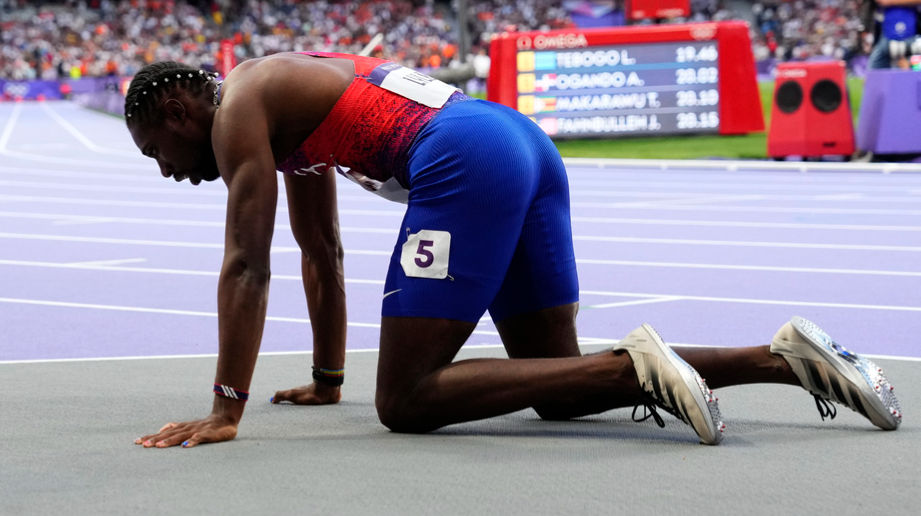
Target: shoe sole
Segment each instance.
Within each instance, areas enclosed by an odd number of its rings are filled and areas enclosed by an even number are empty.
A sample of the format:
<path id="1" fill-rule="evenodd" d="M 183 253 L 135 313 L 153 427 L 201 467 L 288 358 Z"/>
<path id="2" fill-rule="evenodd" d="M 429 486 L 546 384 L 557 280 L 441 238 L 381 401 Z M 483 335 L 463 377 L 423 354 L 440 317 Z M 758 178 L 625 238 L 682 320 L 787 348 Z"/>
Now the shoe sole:
<path id="1" fill-rule="evenodd" d="M 702 414 L 698 419 L 705 421 L 705 428 L 701 429 L 694 426 L 689 416 L 687 422 L 697 432 L 702 444 L 715 445 L 720 443 L 725 426 L 722 422 L 717 400 L 695 369 L 691 366 L 672 350 L 649 324 L 644 323 L 642 326 L 652 338 L 661 353 L 678 371 L 691 393 L 697 409 Z"/>
<path id="2" fill-rule="evenodd" d="M 894 388 L 889 382 L 882 369 L 872 362 L 848 350 L 834 341 L 827 333 L 814 323 L 797 315 L 791 319 L 791 324 L 794 329 L 822 358 L 836 372 L 847 380 L 856 390 L 849 389 L 850 398 L 855 401 L 853 409 L 866 417 L 877 426 L 886 430 L 896 430 L 902 419 L 901 407 L 893 392 Z M 838 399 L 845 400 L 844 387 L 835 382 L 830 382 L 829 392 L 833 391 Z M 821 377 L 817 373 L 813 374 L 813 382 L 822 385 Z"/>

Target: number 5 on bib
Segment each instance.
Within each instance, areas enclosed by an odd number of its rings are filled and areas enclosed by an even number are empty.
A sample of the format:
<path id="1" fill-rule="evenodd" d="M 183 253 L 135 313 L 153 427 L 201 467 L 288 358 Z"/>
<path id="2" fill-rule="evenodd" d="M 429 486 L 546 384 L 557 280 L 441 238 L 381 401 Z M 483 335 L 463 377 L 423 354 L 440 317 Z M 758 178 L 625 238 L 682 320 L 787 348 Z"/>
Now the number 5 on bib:
<path id="1" fill-rule="evenodd" d="M 445 231 L 423 230 L 409 235 L 407 241 L 403 244 L 400 262 L 406 276 L 411 277 L 437 279 L 445 279 L 448 275 L 451 235 Z"/>

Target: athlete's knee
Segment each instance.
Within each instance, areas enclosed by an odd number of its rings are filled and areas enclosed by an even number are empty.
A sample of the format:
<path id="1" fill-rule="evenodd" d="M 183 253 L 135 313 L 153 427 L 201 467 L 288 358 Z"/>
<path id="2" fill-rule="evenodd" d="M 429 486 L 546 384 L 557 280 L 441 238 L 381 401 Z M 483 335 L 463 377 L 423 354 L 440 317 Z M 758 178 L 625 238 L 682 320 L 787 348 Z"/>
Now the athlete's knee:
<path id="1" fill-rule="evenodd" d="M 404 433 L 424 433 L 434 430 L 439 425 L 433 425 L 425 417 L 424 411 L 409 400 L 407 396 L 399 396 L 387 393 L 383 393 L 379 390 L 376 396 L 375 403 L 380 422 L 393 432 Z"/>
<path id="2" fill-rule="evenodd" d="M 549 421 L 562 421 L 571 419 L 575 416 L 572 410 L 566 406 L 557 404 L 549 405 L 534 406 L 533 408 L 541 419 Z"/>

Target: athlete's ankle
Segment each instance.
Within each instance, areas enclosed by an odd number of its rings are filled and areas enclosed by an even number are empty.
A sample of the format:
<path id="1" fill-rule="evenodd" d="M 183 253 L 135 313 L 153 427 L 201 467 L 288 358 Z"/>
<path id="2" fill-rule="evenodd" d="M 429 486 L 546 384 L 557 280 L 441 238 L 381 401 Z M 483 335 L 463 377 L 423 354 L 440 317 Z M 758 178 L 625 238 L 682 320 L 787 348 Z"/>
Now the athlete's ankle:
<path id="1" fill-rule="evenodd" d="M 785 383 L 793 385 L 800 385 L 799 381 L 795 375 L 790 365 L 782 355 L 771 352 L 769 344 L 764 346 L 759 346 L 759 350 L 763 351 L 763 361 L 760 366 L 764 370 L 772 377 L 776 379 L 777 383 Z"/>
<path id="2" fill-rule="evenodd" d="M 608 354 L 608 359 L 612 365 L 610 377 L 614 383 L 614 387 L 621 393 L 634 392 L 639 396 L 642 391 L 638 380 L 635 366 L 632 359 L 627 351 L 623 350 L 614 350 Z"/>

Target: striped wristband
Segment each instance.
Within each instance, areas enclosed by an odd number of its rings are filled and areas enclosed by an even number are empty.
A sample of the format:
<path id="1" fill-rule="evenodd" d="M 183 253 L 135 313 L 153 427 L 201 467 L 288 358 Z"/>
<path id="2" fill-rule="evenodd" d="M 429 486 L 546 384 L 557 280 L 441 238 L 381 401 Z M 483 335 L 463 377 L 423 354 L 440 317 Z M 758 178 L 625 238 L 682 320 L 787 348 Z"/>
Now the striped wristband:
<path id="1" fill-rule="evenodd" d="M 241 401 L 247 401 L 249 396 L 249 392 L 237 389 L 221 384 L 215 383 L 213 387 L 213 392 L 218 395 L 223 397 L 240 400 Z"/>
<path id="2" fill-rule="evenodd" d="M 344 382 L 344 369 L 331 369 L 319 368 L 314 366 L 313 369 L 312 376 L 315 381 L 330 386 L 341 386 Z"/>

